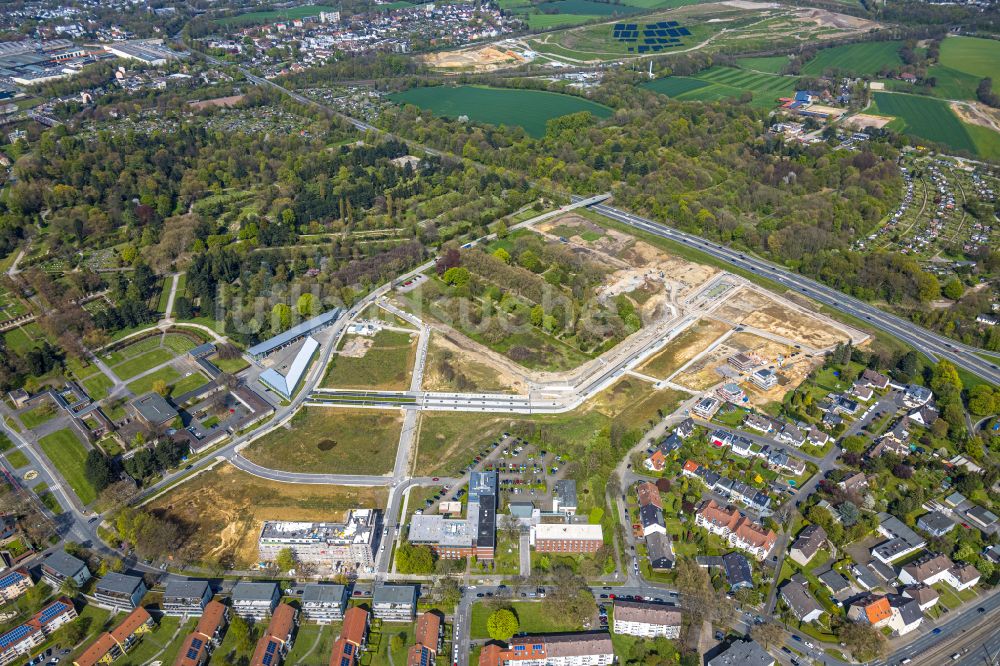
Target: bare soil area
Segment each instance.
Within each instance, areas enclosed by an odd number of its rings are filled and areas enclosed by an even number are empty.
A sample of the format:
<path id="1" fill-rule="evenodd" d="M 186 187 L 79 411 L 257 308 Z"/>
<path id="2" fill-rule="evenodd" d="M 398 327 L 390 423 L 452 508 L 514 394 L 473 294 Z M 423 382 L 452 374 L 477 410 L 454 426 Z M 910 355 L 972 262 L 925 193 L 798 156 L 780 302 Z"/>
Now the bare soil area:
<path id="1" fill-rule="evenodd" d="M 716 320 L 704 319 L 696 322 L 638 368 L 639 372 L 660 379 L 666 379 L 689 361 L 711 345 L 718 338 L 732 328 L 727 324 Z"/>
<path id="2" fill-rule="evenodd" d="M 830 320 L 812 315 L 789 304 L 782 303 L 767 293 L 751 287 L 744 287 L 741 291 L 732 297 L 722 306 L 715 311 L 716 315 L 722 319 L 757 328 L 794 341 L 799 344 L 816 349 L 825 349 L 850 339 L 850 335 Z"/>
<path id="3" fill-rule="evenodd" d="M 149 504 L 148 508 L 177 522 L 186 536 L 177 557 L 183 561 L 222 565 L 228 568 L 248 568 L 258 561 L 257 539 L 264 520 L 316 521 L 331 521 L 343 518 L 347 510 L 360 507 L 382 507 L 387 502 L 387 490 L 380 488 L 372 488 L 281 483 L 265 480 L 243 472 L 227 463 L 221 463 L 213 469 L 202 473 Z"/>
<path id="4" fill-rule="evenodd" d="M 524 58 L 515 52 L 502 50 L 492 46 L 464 49 L 426 54 L 418 58 L 430 67 L 444 69 L 460 69 L 478 71 L 490 71 L 501 67 L 524 62 Z"/>
<path id="5" fill-rule="evenodd" d="M 360 336 L 354 336 L 345 341 L 344 345 L 338 353 L 342 356 L 353 358 L 363 358 L 366 354 L 373 344 L 373 337 Z"/>
<path id="6" fill-rule="evenodd" d="M 868 127 L 882 128 L 893 120 L 893 117 L 879 116 L 870 114 L 858 113 L 843 119 L 843 124 L 857 130 L 862 130 Z"/>
<path id="7" fill-rule="evenodd" d="M 985 127 L 996 132 L 1000 132 L 1000 110 L 991 108 L 978 102 L 951 102 L 950 105 L 952 109 L 959 117 L 962 121 Z"/>
<path id="8" fill-rule="evenodd" d="M 465 336 L 453 335 L 435 331 L 430 336 L 422 389 L 432 391 L 457 391 L 511 393 L 523 393 L 527 391 L 527 387 L 521 376 L 511 373 L 508 368 L 482 362 L 483 357 L 474 350 L 463 347 L 463 340 L 468 340 Z"/>

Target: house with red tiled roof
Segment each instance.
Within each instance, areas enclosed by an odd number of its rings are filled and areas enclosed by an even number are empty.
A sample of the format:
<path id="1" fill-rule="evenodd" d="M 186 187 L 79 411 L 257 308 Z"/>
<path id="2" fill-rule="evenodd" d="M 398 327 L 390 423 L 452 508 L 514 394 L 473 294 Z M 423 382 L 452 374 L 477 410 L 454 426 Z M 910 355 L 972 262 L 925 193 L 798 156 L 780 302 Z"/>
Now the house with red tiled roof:
<path id="1" fill-rule="evenodd" d="M 726 538 L 730 545 L 753 554 L 759 560 L 764 560 L 773 547 L 777 539 L 776 533 L 754 522 L 732 507 L 724 507 L 710 499 L 703 502 L 696 511 L 696 524 L 715 534 Z"/>
<path id="2" fill-rule="evenodd" d="M 878 628 L 887 625 L 892 617 L 892 610 L 888 598 L 883 595 L 867 595 L 852 602 L 848 610 L 848 619 L 869 624 L 873 627 Z"/>
<path id="3" fill-rule="evenodd" d="M 93 643 L 73 662 L 74 666 L 93 666 L 104 663 L 108 663 L 124 655 L 140 640 L 141 636 L 151 631 L 155 624 L 153 619 L 145 608 L 139 607 L 134 610 L 120 623 L 113 630 L 104 633 Z"/>
<path id="4" fill-rule="evenodd" d="M 425 666 L 434 665 L 443 636 L 441 616 L 434 612 L 428 611 L 421 615 L 417 622 L 415 634 L 415 643 L 408 652 L 407 666 Z"/>
<path id="5" fill-rule="evenodd" d="M 370 614 L 362 607 L 352 607 L 345 612 L 344 619 L 340 636 L 334 644 L 330 662 L 330 666 L 354 666 L 360 661 L 360 654 L 365 650 L 370 620 Z"/>
<path id="6" fill-rule="evenodd" d="M 267 628 L 257 645 L 255 652 L 250 662 L 250 666 L 277 666 L 292 647 L 297 623 L 298 611 L 290 605 L 280 602 L 273 612 Z"/>

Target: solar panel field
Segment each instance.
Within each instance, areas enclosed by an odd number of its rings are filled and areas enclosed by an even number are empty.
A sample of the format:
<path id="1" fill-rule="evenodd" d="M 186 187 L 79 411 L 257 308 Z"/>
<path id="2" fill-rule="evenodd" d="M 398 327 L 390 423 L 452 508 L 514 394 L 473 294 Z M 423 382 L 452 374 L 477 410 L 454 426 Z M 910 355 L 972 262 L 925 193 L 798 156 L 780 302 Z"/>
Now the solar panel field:
<path id="1" fill-rule="evenodd" d="M 753 95 L 751 105 L 757 108 L 770 108 L 776 106 L 778 98 L 790 96 L 794 93 L 795 77 L 789 77 L 762 73 L 728 67 L 714 67 L 691 77 L 669 77 L 643 84 L 647 89 L 684 101 L 714 101 L 738 97 L 747 92 Z"/>

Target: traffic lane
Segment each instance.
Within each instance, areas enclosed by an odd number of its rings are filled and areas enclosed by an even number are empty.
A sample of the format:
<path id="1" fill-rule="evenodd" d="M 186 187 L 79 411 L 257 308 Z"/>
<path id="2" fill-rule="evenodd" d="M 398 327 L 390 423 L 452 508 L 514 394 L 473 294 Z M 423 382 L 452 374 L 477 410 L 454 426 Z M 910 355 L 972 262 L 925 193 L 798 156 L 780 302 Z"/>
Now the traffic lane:
<path id="1" fill-rule="evenodd" d="M 613 219 L 656 235 L 674 240 L 703 251 L 715 257 L 770 278 L 793 290 L 798 291 L 845 312 L 881 324 L 884 329 L 900 337 L 925 353 L 941 355 L 987 379 L 996 382 L 1000 376 L 1000 369 L 975 356 L 962 356 L 956 352 L 955 346 L 942 337 L 819 283 L 763 261 L 711 243 L 697 237 L 604 205 L 599 204 L 592 209 Z"/>

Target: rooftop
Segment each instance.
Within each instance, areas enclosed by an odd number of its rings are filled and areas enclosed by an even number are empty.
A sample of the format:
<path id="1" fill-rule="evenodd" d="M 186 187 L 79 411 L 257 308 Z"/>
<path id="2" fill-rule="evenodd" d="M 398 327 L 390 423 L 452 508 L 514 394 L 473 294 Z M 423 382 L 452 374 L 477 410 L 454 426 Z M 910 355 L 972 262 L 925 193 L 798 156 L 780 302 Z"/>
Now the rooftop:
<path id="1" fill-rule="evenodd" d="M 542 523 L 534 527 L 536 540 L 603 540 L 603 532 L 600 524 L 550 524 Z"/>
<path id="2" fill-rule="evenodd" d="M 338 319 L 342 311 L 339 307 L 293 326 L 284 332 L 265 341 L 251 347 L 247 351 L 248 355 L 256 357 L 263 355 L 288 344 L 300 337 L 307 335 L 320 327 L 328 325 Z"/>
<path id="3" fill-rule="evenodd" d="M 115 572 L 110 572 L 97 582 L 96 592 L 106 592 L 129 595 L 133 594 L 136 590 L 143 582 L 141 577 L 127 575 Z"/>
<path id="4" fill-rule="evenodd" d="M 414 585 L 381 585 L 375 587 L 374 591 L 373 602 L 376 605 L 388 603 L 389 604 L 416 604 L 417 590 L 419 589 Z"/>
<path id="5" fill-rule="evenodd" d="M 232 598 L 234 602 L 241 601 L 270 601 L 275 598 L 278 591 L 278 587 L 276 583 L 270 582 L 263 582 L 241 581 L 234 586 L 232 593 Z"/>
<path id="6" fill-rule="evenodd" d="M 202 598 L 209 588 L 208 581 L 188 580 L 171 580 L 166 584 L 164 595 L 164 599 L 176 598 L 180 598 L 184 599 L 189 598 Z"/>
<path id="7" fill-rule="evenodd" d="M 339 603 L 345 600 L 346 589 L 344 585 L 313 583 L 304 585 L 302 599 L 303 604 L 314 603 Z"/>
<path id="8" fill-rule="evenodd" d="M 319 347 L 319 342 L 310 336 L 305 338 L 302 345 L 292 361 L 286 373 L 282 374 L 273 368 L 266 369 L 258 376 L 260 381 L 277 392 L 284 397 L 290 399 L 302 378 L 314 354 Z"/>
<path id="9" fill-rule="evenodd" d="M 615 600 L 614 606 L 614 617 L 616 621 L 645 623 L 649 624 L 671 626 L 681 626 L 681 612 L 676 607 L 652 603 Z"/>
<path id="10" fill-rule="evenodd" d="M 368 543 L 372 541 L 377 521 L 377 509 L 356 509 L 348 512 L 346 520 L 342 523 L 327 522 L 319 523 L 284 521 L 267 521 L 263 524 L 260 536 L 261 541 L 295 544 L 324 543 L 342 545 Z"/>
<path id="11" fill-rule="evenodd" d="M 151 392 L 132 400 L 131 405 L 141 417 L 149 423 L 154 424 L 161 424 L 174 419 L 178 414 L 177 410 L 167 402 L 165 398 L 156 392 Z"/>
<path id="12" fill-rule="evenodd" d="M 707 666 L 771 666 L 776 662 L 759 644 L 752 640 L 734 642 L 727 650 L 707 662 Z"/>

